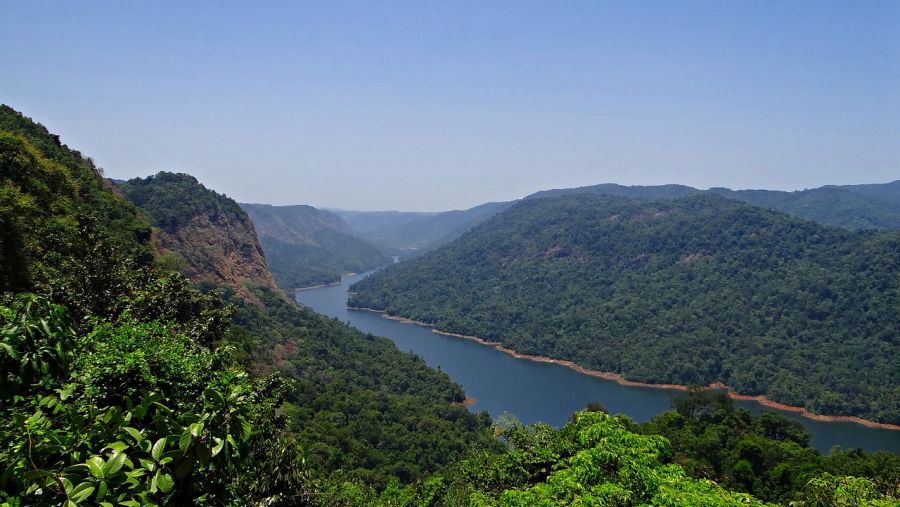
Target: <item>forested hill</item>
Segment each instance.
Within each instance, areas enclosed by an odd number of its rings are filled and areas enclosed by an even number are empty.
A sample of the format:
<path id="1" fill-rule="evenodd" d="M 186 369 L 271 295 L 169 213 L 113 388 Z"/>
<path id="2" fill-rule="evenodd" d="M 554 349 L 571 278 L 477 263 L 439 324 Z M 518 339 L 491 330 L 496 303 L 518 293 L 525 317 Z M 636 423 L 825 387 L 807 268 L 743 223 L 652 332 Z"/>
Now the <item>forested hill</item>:
<path id="1" fill-rule="evenodd" d="M 356 284 L 349 305 L 368 307 L 434 324 L 442 330 L 484 337 L 524 353 L 572 360 L 589 368 L 620 373 L 628 379 L 657 383 L 702 384 L 723 382 L 741 393 L 758 395 L 825 414 L 853 415 L 890 423 L 900 423 L 900 370 L 897 366 L 900 319 L 900 232 L 854 232 L 828 227 L 712 195 L 669 200 L 648 201 L 585 194 L 524 201 L 479 226 L 456 241 L 417 260 L 389 268 Z"/>
<path id="2" fill-rule="evenodd" d="M 146 212 L 158 230 L 155 236 L 156 246 L 163 256 L 163 261 L 180 271 L 195 284 L 205 283 L 214 286 L 226 286 L 245 299 L 254 299 L 253 287 L 276 288 L 275 283 L 268 269 L 252 223 L 247 215 L 233 199 L 206 188 L 190 175 L 161 172 L 146 178 L 137 178 L 118 184 L 118 188 L 127 199 Z"/>
<path id="3" fill-rule="evenodd" d="M 888 453 L 839 452 L 823 457 L 807 446 L 809 438 L 796 424 L 772 414 L 757 418 L 706 396 L 679 401 L 679 412 L 663 414 L 644 426 L 596 411 L 577 413 L 564 429 L 514 424 L 492 428 L 486 414 L 474 415 L 458 404 L 464 393 L 443 373 L 429 369 L 421 359 L 397 350 L 389 340 L 370 336 L 293 304 L 265 285 L 250 287 L 258 303 L 237 298 L 227 286 L 192 288 L 163 256 L 153 263 L 149 225 L 143 214 L 106 186 L 97 169 L 40 126 L 21 116 L 11 121 L 29 134 L 0 129 L 0 500 L 0 505 L 76 506 L 81 505 L 447 505 L 570 505 L 576 496 L 585 503 L 736 506 L 763 504 L 748 493 L 797 506 L 856 504 L 881 507 L 895 504 L 900 460 Z M 234 212 L 224 198 L 215 198 L 191 178 L 173 178 L 183 195 L 200 199 L 175 204 L 224 214 Z M 144 202 L 148 212 L 166 215 L 165 199 Z"/>
<path id="4" fill-rule="evenodd" d="M 90 162 L 61 144 L 40 125 L 8 109 L 4 124 L 25 125 L 28 136 L 0 129 L 0 372 L 0 505 L 91 505 L 106 502 L 127 505 L 331 504 L 329 492 L 346 486 L 363 490 L 419 480 L 473 449 L 497 449 L 487 419 L 456 404 L 465 397 L 460 387 L 410 354 L 400 352 L 389 340 L 368 335 L 286 301 L 268 284 L 247 284 L 256 304 L 234 296 L 233 287 L 215 284 L 217 273 L 200 273 L 202 293 L 171 269 L 176 263 L 164 254 L 153 262 L 150 226 L 140 211 L 113 192 Z M 188 258 L 194 249 L 231 247 L 215 244 L 220 239 L 235 240 L 253 231 L 248 218 L 232 201 L 206 189 L 190 176 L 162 174 L 133 184 L 147 215 L 173 218 L 158 222 L 174 235 L 202 217 L 220 229 L 210 245 L 191 240 L 170 244 L 179 257 Z M 254 236 L 245 247 L 257 248 Z"/>
<path id="5" fill-rule="evenodd" d="M 900 180 L 891 183 L 836 186 L 828 186 L 793 192 L 766 190 L 732 190 L 725 188 L 714 188 L 703 190 L 681 185 L 637 186 L 627 186 L 612 184 L 603 184 L 584 187 L 543 191 L 530 195 L 526 199 L 578 194 L 598 194 L 624 197 L 648 199 L 676 198 L 702 194 L 715 194 L 754 205 L 788 213 L 795 216 L 824 224 L 853 230 L 868 229 L 900 230 Z"/>
<path id="6" fill-rule="evenodd" d="M 295 288 L 338 281 L 342 273 L 366 271 L 386 264 L 391 261 L 380 250 L 354 234 L 350 226 L 335 214 L 309 206 L 274 206 L 263 204 L 241 204 L 253 222 L 266 256 L 269 268 L 280 287 L 288 291 Z"/>
<path id="7" fill-rule="evenodd" d="M 449 242 L 458 237 L 479 223 L 511 206 L 512 202 L 490 202 L 468 209 L 433 213 L 429 212 L 365 211 L 332 210 L 333 212 L 345 220 L 357 234 L 390 255 L 398 255 L 407 258 L 419 255 Z"/>

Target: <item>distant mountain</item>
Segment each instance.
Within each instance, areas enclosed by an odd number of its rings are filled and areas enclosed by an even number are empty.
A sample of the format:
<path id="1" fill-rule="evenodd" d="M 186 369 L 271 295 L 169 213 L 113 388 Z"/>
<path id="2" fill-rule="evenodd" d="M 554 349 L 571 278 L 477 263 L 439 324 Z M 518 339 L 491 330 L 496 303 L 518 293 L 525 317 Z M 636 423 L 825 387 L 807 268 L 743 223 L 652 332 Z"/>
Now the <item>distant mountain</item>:
<path id="1" fill-rule="evenodd" d="M 836 187 L 856 193 L 868 196 L 887 200 L 896 204 L 900 202 L 900 179 L 890 183 L 880 184 L 869 184 L 845 185 Z"/>
<path id="2" fill-rule="evenodd" d="M 312 285 L 338 281 L 342 273 L 365 271 L 391 262 L 380 250 L 354 234 L 350 226 L 338 216 L 330 212 L 303 205 L 291 206 L 274 206 L 263 204 L 241 204 L 255 225 L 271 271 L 279 285 L 286 290 Z"/>
<path id="3" fill-rule="evenodd" d="M 142 209 L 159 229 L 155 237 L 157 248 L 193 283 L 227 286 L 244 299 L 254 299 L 253 287 L 276 289 L 275 283 L 267 268 L 266 260 L 252 223 L 247 215 L 234 200 L 206 188 L 190 175 L 161 172 L 146 178 L 136 178 L 119 184 L 117 188 L 132 203 Z"/>
<path id="4" fill-rule="evenodd" d="M 827 225 L 854 230 L 863 229 L 900 229 L 900 180 L 891 183 L 841 186 L 825 186 L 813 189 L 791 192 L 767 190 L 732 190 L 725 188 L 714 188 L 703 190 L 681 185 L 637 186 L 626 186 L 614 184 L 603 184 L 577 188 L 548 190 L 529 195 L 526 199 L 543 198 L 579 194 L 596 194 L 645 199 L 677 198 L 706 193 L 712 193 L 754 205 L 784 212 L 795 216 Z"/>
<path id="5" fill-rule="evenodd" d="M 438 247 L 458 237 L 479 223 L 511 206 L 512 202 L 491 202 L 468 209 L 434 213 L 426 212 L 366 211 L 331 210 L 345 220 L 357 234 L 381 248 L 390 255 L 415 256 Z"/>
<path id="6" fill-rule="evenodd" d="M 654 383 L 707 384 L 721 382 L 745 394 L 759 395 L 826 414 L 852 415 L 895 423 L 900 422 L 900 370 L 896 367 L 900 357 L 900 232 L 853 232 L 824 226 L 714 195 L 651 201 L 585 194 L 522 201 L 453 242 L 414 261 L 393 266 L 356 284 L 350 304 L 431 323 L 446 331 L 483 337 L 524 353 L 571 360 L 586 367 L 619 373 L 630 379 Z"/>

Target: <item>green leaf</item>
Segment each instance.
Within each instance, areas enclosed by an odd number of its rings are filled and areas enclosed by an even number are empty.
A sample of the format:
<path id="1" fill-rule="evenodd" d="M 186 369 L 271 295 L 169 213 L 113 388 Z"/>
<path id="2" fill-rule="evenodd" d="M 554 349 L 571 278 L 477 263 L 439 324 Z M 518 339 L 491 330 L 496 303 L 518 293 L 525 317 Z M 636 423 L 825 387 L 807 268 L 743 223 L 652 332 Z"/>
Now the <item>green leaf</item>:
<path id="1" fill-rule="evenodd" d="M 162 474 L 159 478 L 158 482 L 159 488 L 163 493 L 169 493 L 174 486 L 174 480 L 171 475 L 167 474 Z"/>
<path id="2" fill-rule="evenodd" d="M 204 425 L 204 424 L 201 420 L 201 422 L 194 423 L 190 425 L 190 432 L 192 436 L 197 437 L 202 433 Z"/>
<path id="3" fill-rule="evenodd" d="M 158 470 L 155 475 L 152 477 L 150 487 L 150 492 L 151 494 L 155 494 L 157 492 L 158 488 L 158 482 L 160 474 Z"/>
<path id="4" fill-rule="evenodd" d="M 90 472 L 94 477 L 101 478 L 105 478 L 104 469 L 105 461 L 99 456 L 93 456 L 87 460 L 86 464 Z"/>
<path id="5" fill-rule="evenodd" d="M 144 437 L 140 431 L 135 428 L 131 427 L 124 427 L 123 429 L 138 443 L 142 442 Z"/>
<path id="6" fill-rule="evenodd" d="M 211 388 L 207 388 L 204 392 L 204 396 L 208 399 L 213 400 L 218 406 L 224 405 L 225 401 L 223 395 L 219 392 Z"/>
<path id="7" fill-rule="evenodd" d="M 192 440 L 192 436 L 190 430 L 185 430 L 181 435 L 179 441 L 179 447 L 182 452 L 186 452 L 190 445 Z"/>
<path id="8" fill-rule="evenodd" d="M 106 449 L 110 449 L 116 451 L 123 451 L 129 447 L 128 445 L 120 441 L 117 441 L 105 447 L 104 450 Z"/>
<path id="9" fill-rule="evenodd" d="M 251 434 L 252 428 L 251 424 L 244 418 L 240 418 L 240 422 L 242 430 L 242 440 L 246 442 L 250 438 Z"/>
<path id="10" fill-rule="evenodd" d="M 76 502 L 82 502 L 91 496 L 95 489 L 95 488 L 92 484 L 87 482 L 83 482 L 73 489 L 69 494 L 71 499 Z"/>
<path id="11" fill-rule="evenodd" d="M 213 458 L 214 457 L 219 454 L 222 450 L 225 444 L 225 440 L 222 439 L 217 437 L 214 437 L 214 441 L 217 443 L 213 446 L 211 454 Z"/>
<path id="12" fill-rule="evenodd" d="M 151 455 L 152 459 L 158 462 L 164 451 L 166 446 L 167 438 L 163 437 L 156 441 L 152 447 L 151 451 Z"/>
<path id="13" fill-rule="evenodd" d="M 108 477 L 118 472 L 122 467 L 125 463 L 127 457 L 124 452 L 115 452 L 106 463 L 103 468 L 104 477 Z"/>

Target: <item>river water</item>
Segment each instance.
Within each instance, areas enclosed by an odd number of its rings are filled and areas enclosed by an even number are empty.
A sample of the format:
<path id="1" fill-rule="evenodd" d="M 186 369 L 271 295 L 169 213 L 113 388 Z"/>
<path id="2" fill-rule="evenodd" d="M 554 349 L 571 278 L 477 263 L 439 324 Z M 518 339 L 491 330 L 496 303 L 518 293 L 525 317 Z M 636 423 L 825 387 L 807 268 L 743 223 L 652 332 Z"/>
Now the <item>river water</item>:
<path id="1" fill-rule="evenodd" d="M 557 426 L 562 425 L 574 411 L 584 408 L 588 402 L 597 401 L 612 413 L 624 413 L 638 422 L 647 421 L 655 415 L 670 409 L 672 400 L 681 393 L 674 390 L 620 385 L 612 381 L 583 374 L 561 365 L 517 359 L 494 348 L 468 340 L 434 333 L 428 327 L 386 319 L 376 312 L 346 309 L 348 286 L 367 275 L 345 276 L 340 284 L 297 292 L 297 300 L 316 311 L 348 323 L 363 331 L 392 339 L 400 350 L 411 352 L 423 358 L 429 366 L 446 371 L 476 402 L 469 408 L 474 411 L 486 411 L 495 418 L 505 413 L 511 414 L 526 424 L 541 421 Z M 795 413 L 778 411 L 784 415 L 802 423 L 813 433 L 812 446 L 825 453 L 833 446 L 900 452 L 900 431 L 871 428 L 852 422 L 827 422 L 811 420 Z M 735 404 L 757 414 L 764 407 L 753 401 L 737 400 Z"/>

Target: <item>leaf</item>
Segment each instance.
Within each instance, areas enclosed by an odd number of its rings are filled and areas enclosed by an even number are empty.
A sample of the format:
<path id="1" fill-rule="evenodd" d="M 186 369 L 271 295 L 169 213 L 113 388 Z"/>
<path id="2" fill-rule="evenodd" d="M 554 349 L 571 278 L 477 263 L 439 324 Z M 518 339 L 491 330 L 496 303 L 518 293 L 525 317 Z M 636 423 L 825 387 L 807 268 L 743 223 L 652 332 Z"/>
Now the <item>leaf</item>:
<path id="1" fill-rule="evenodd" d="M 214 436 L 214 440 L 217 444 L 213 446 L 211 454 L 213 458 L 214 457 L 219 454 L 222 450 L 225 444 L 225 440 L 222 439 Z"/>
<path id="2" fill-rule="evenodd" d="M 125 463 L 127 457 L 124 452 L 115 452 L 106 463 L 103 468 L 104 477 L 108 477 L 118 472 L 122 467 Z"/>
<path id="3" fill-rule="evenodd" d="M 123 451 L 129 447 L 128 445 L 120 441 L 117 441 L 105 447 L 104 450 L 106 449 L 110 449 L 116 451 Z"/>
<path id="4" fill-rule="evenodd" d="M 185 430 L 181 435 L 179 441 L 179 447 L 182 452 L 186 452 L 190 445 L 192 440 L 192 436 L 190 430 Z"/>
<path id="5" fill-rule="evenodd" d="M 251 435 L 252 427 L 250 423 L 244 418 L 240 418 L 240 422 L 242 430 L 242 439 L 245 443 L 249 439 Z"/>
<path id="6" fill-rule="evenodd" d="M 155 475 L 152 477 L 150 487 L 150 492 L 151 494 L 155 494 L 157 492 L 158 488 L 158 482 L 160 474 L 158 470 Z"/>
<path id="7" fill-rule="evenodd" d="M 101 478 L 105 478 L 104 469 L 105 461 L 99 456 L 93 456 L 87 460 L 86 464 L 90 472 L 94 477 Z"/>
<path id="8" fill-rule="evenodd" d="M 174 480 L 170 474 L 164 474 L 159 477 L 158 484 L 160 490 L 164 493 L 169 493 L 174 486 Z"/>
<path id="9" fill-rule="evenodd" d="M 140 431 L 135 428 L 131 427 L 124 427 L 123 429 L 138 443 L 142 442 L 144 437 Z"/>
<path id="10" fill-rule="evenodd" d="M 196 423 L 191 424 L 190 429 L 191 435 L 195 437 L 198 437 L 202 432 L 204 427 L 204 423 L 205 422 L 201 421 Z"/>
<path id="11" fill-rule="evenodd" d="M 204 396 L 208 399 L 212 400 L 219 406 L 224 405 L 225 401 L 223 395 L 219 392 L 211 388 L 207 388 L 204 392 Z"/>
<path id="12" fill-rule="evenodd" d="M 153 444 L 151 451 L 151 455 L 152 459 L 158 462 L 163 454 L 167 440 L 167 437 L 162 437 Z"/>
<path id="13" fill-rule="evenodd" d="M 69 494 L 70 498 L 77 503 L 82 502 L 91 496 L 95 489 L 95 488 L 92 484 L 87 482 L 83 482 L 73 489 Z"/>

